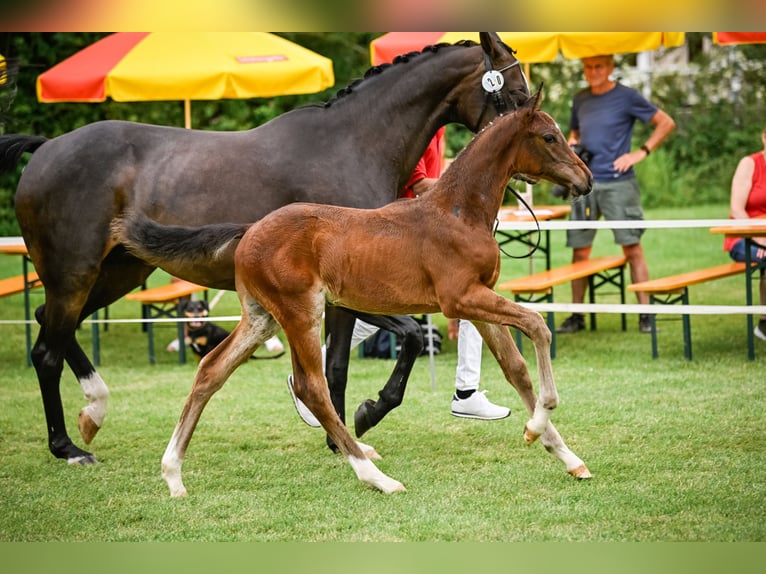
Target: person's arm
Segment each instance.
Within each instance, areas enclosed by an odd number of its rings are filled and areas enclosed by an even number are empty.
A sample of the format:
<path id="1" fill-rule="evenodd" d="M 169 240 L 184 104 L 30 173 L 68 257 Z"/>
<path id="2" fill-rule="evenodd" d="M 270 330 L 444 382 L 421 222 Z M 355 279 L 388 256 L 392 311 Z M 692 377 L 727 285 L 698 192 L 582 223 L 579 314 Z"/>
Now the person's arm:
<path id="1" fill-rule="evenodd" d="M 751 190 L 753 176 L 755 165 L 752 157 L 746 156 L 740 160 L 732 178 L 730 202 L 730 217 L 737 219 L 744 219 L 749 218 L 746 208 L 746 204 Z"/>
<path id="2" fill-rule="evenodd" d="M 616 159 L 614 163 L 614 168 L 620 172 L 624 172 L 634 165 L 645 159 L 654 150 L 659 146 L 662 142 L 675 128 L 675 122 L 669 115 L 659 108 L 648 122 L 655 127 L 649 137 L 639 149 L 625 154 Z"/>

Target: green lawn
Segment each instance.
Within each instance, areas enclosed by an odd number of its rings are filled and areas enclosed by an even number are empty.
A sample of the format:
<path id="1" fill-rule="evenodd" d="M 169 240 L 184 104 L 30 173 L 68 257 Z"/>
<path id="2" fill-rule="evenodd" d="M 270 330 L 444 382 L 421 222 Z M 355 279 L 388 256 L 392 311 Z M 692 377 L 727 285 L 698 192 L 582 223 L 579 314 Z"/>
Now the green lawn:
<path id="1" fill-rule="evenodd" d="M 101 462 L 91 467 L 70 467 L 49 455 L 39 391 L 33 369 L 25 367 L 23 326 L 2 324 L 0 439 L 0 541 L 661 541 L 742 542 L 766 540 L 766 439 L 764 433 L 766 343 L 756 340 L 756 361 L 746 360 L 744 316 L 693 316 L 694 361 L 683 360 L 680 322 L 661 322 L 659 359 L 651 360 L 649 337 L 638 332 L 636 316 L 629 316 L 629 332 L 621 332 L 618 315 L 601 315 L 598 331 L 559 337 L 554 372 L 562 402 L 552 418 L 570 448 L 585 460 L 595 478 L 577 482 L 539 444 L 525 448 L 521 434 L 527 414 L 489 355 L 484 352 L 482 385 L 492 400 L 512 407 L 509 419 L 487 422 L 454 418 L 448 413 L 457 356 L 454 342 L 445 342 L 443 353 L 436 357 L 436 389 L 432 391 L 428 358 L 418 359 L 403 404 L 363 438 L 384 456 L 378 467 L 407 486 L 408 492 L 387 497 L 359 483 L 348 464 L 325 447 L 323 432 L 306 427 L 295 414 L 284 381 L 290 370 L 289 356 L 272 361 L 253 361 L 239 369 L 207 407 L 191 443 L 183 468 L 189 498 L 173 500 L 160 476 L 159 462 L 194 377 L 194 361 L 182 366 L 163 346 L 176 335 L 173 325 L 157 328 L 158 365 L 148 366 L 145 336 L 136 324 L 113 324 L 102 336 L 102 376 L 112 390 L 105 425 L 89 448 Z M 644 244 L 653 277 L 726 262 L 720 239 L 704 230 L 647 230 Z M 378 392 L 394 364 L 388 360 L 361 359 L 353 355 L 348 393 L 349 417 L 358 403 Z M 742 276 L 692 288 L 693 304 L 742 304 Z M 76 416 L 84 402 L 81 391 L 66 366 L 61 387 L 69 430 L 78 444 Z M 649 218 L 724 218 L 727 207 L 652 211 Z M 20 319 L 24 314 L 21 295 L 0 300 L 0 320 Z M 121 300 L 109 310 L 112 318 L 137 318 L 139 306 Z M 554 266 L 568 261 L 563 232 L 554 232 Z M 609 232 L 600 230 L 595 254 L 617 253 Z M 215 311 L 223 315 L 239 314 L 235 295 L 227 294 Z M 502 279 L 528 271 L 527 261 L 506 261 Z M 20 272 L 18 259 L 0 260 L 0 277 Z M 84 327 L 79 338 L 86 351 L 90 351 L 90 329 Z M 523 346 L 536 382 L 531 344 Z M 437 323 L 446 335 L 446 319 L 436 315 Z M 557 293 L 557 300 L 566 301 L 568 288 Z M 157 273 L 153 283 L 167 280 Z"/>

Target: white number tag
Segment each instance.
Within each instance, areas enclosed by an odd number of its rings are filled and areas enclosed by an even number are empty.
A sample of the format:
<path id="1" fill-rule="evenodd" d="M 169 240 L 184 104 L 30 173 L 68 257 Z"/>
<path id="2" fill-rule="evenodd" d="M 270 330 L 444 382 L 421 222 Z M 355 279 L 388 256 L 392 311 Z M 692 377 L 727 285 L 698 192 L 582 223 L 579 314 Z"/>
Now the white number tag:
<path id="1" fill-rule="evenodd" d="M 482 78 L 482 84 L 485 91 L 492 93 L 500 91 L 504 84 L 504 76 L 498 71 L 496 70 L 486 71 Z"/>

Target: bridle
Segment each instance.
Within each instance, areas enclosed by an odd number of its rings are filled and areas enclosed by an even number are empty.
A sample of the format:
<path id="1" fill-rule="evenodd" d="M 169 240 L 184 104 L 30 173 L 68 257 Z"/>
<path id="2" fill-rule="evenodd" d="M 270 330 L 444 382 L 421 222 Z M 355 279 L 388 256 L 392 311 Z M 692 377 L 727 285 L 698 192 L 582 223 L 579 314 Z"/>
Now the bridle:
<path id="1" fill-rule="evenodd" d="M 490 97 L 491 98 L 498 116 L 508 111 L 508 104 L 502 93 L 502 89 L 505 84 L 505 79 L 502 73 L 516 66 L 520 66 L 521 62 L 518 59 L 513 63 L 498 70 L 493 69 L 491 61 L 487 53 L 484 53 L 485 71 L 481 81 L 485 96 L 481 111 L 477 119 L 476 127 L 471 130 L 475 133 L 479 131 L 479 124 L 486 111 Z"/>

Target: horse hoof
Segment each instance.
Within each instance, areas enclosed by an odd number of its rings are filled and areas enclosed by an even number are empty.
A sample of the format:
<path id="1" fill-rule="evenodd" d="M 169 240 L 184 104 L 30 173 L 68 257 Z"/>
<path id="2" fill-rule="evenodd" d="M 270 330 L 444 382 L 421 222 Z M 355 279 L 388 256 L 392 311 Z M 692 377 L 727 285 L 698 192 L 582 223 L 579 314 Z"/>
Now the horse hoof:
<path id="1" fill-rule="evenodd" d="M 375 425 L 371 423 L 369 415 L 372 409 L 374 409 L 375 403 L 370 399 L 368 399 L 362 403 L 361 403 L 354 415 L 355 433 L 358 439 L 361 436 Z"/>
<path id="2" fill-rule="evenodd" d="M 81 436 L 86 444 L 90 444 L 100 428 L 93 420 L 84 408 L 80 412 L 78 418 L 78 425 Z"/>
<path id="3" fill-rule="evenodd" d="M 74 456 L 67 459 L 67 463 L 70 465 L 79 465 L 84 466 L 94 464 L 98 464 L 98 462 L 94 455 L 88 453 L 87 455 Z"/>
<path id="4" fill-rule="evenodd" d="M 527 445 L 531 445 L 538 439 L 540 435 L 532 432 L 526 425 L 523 434 L 524 440 Z"/>
<path id="5" fill-rule="evenodd" d="M 591 474 L 587 467 L 584 464 L 568 471 L 569 474 L 576 478 L 580 480 L 592 478 Z"/>

